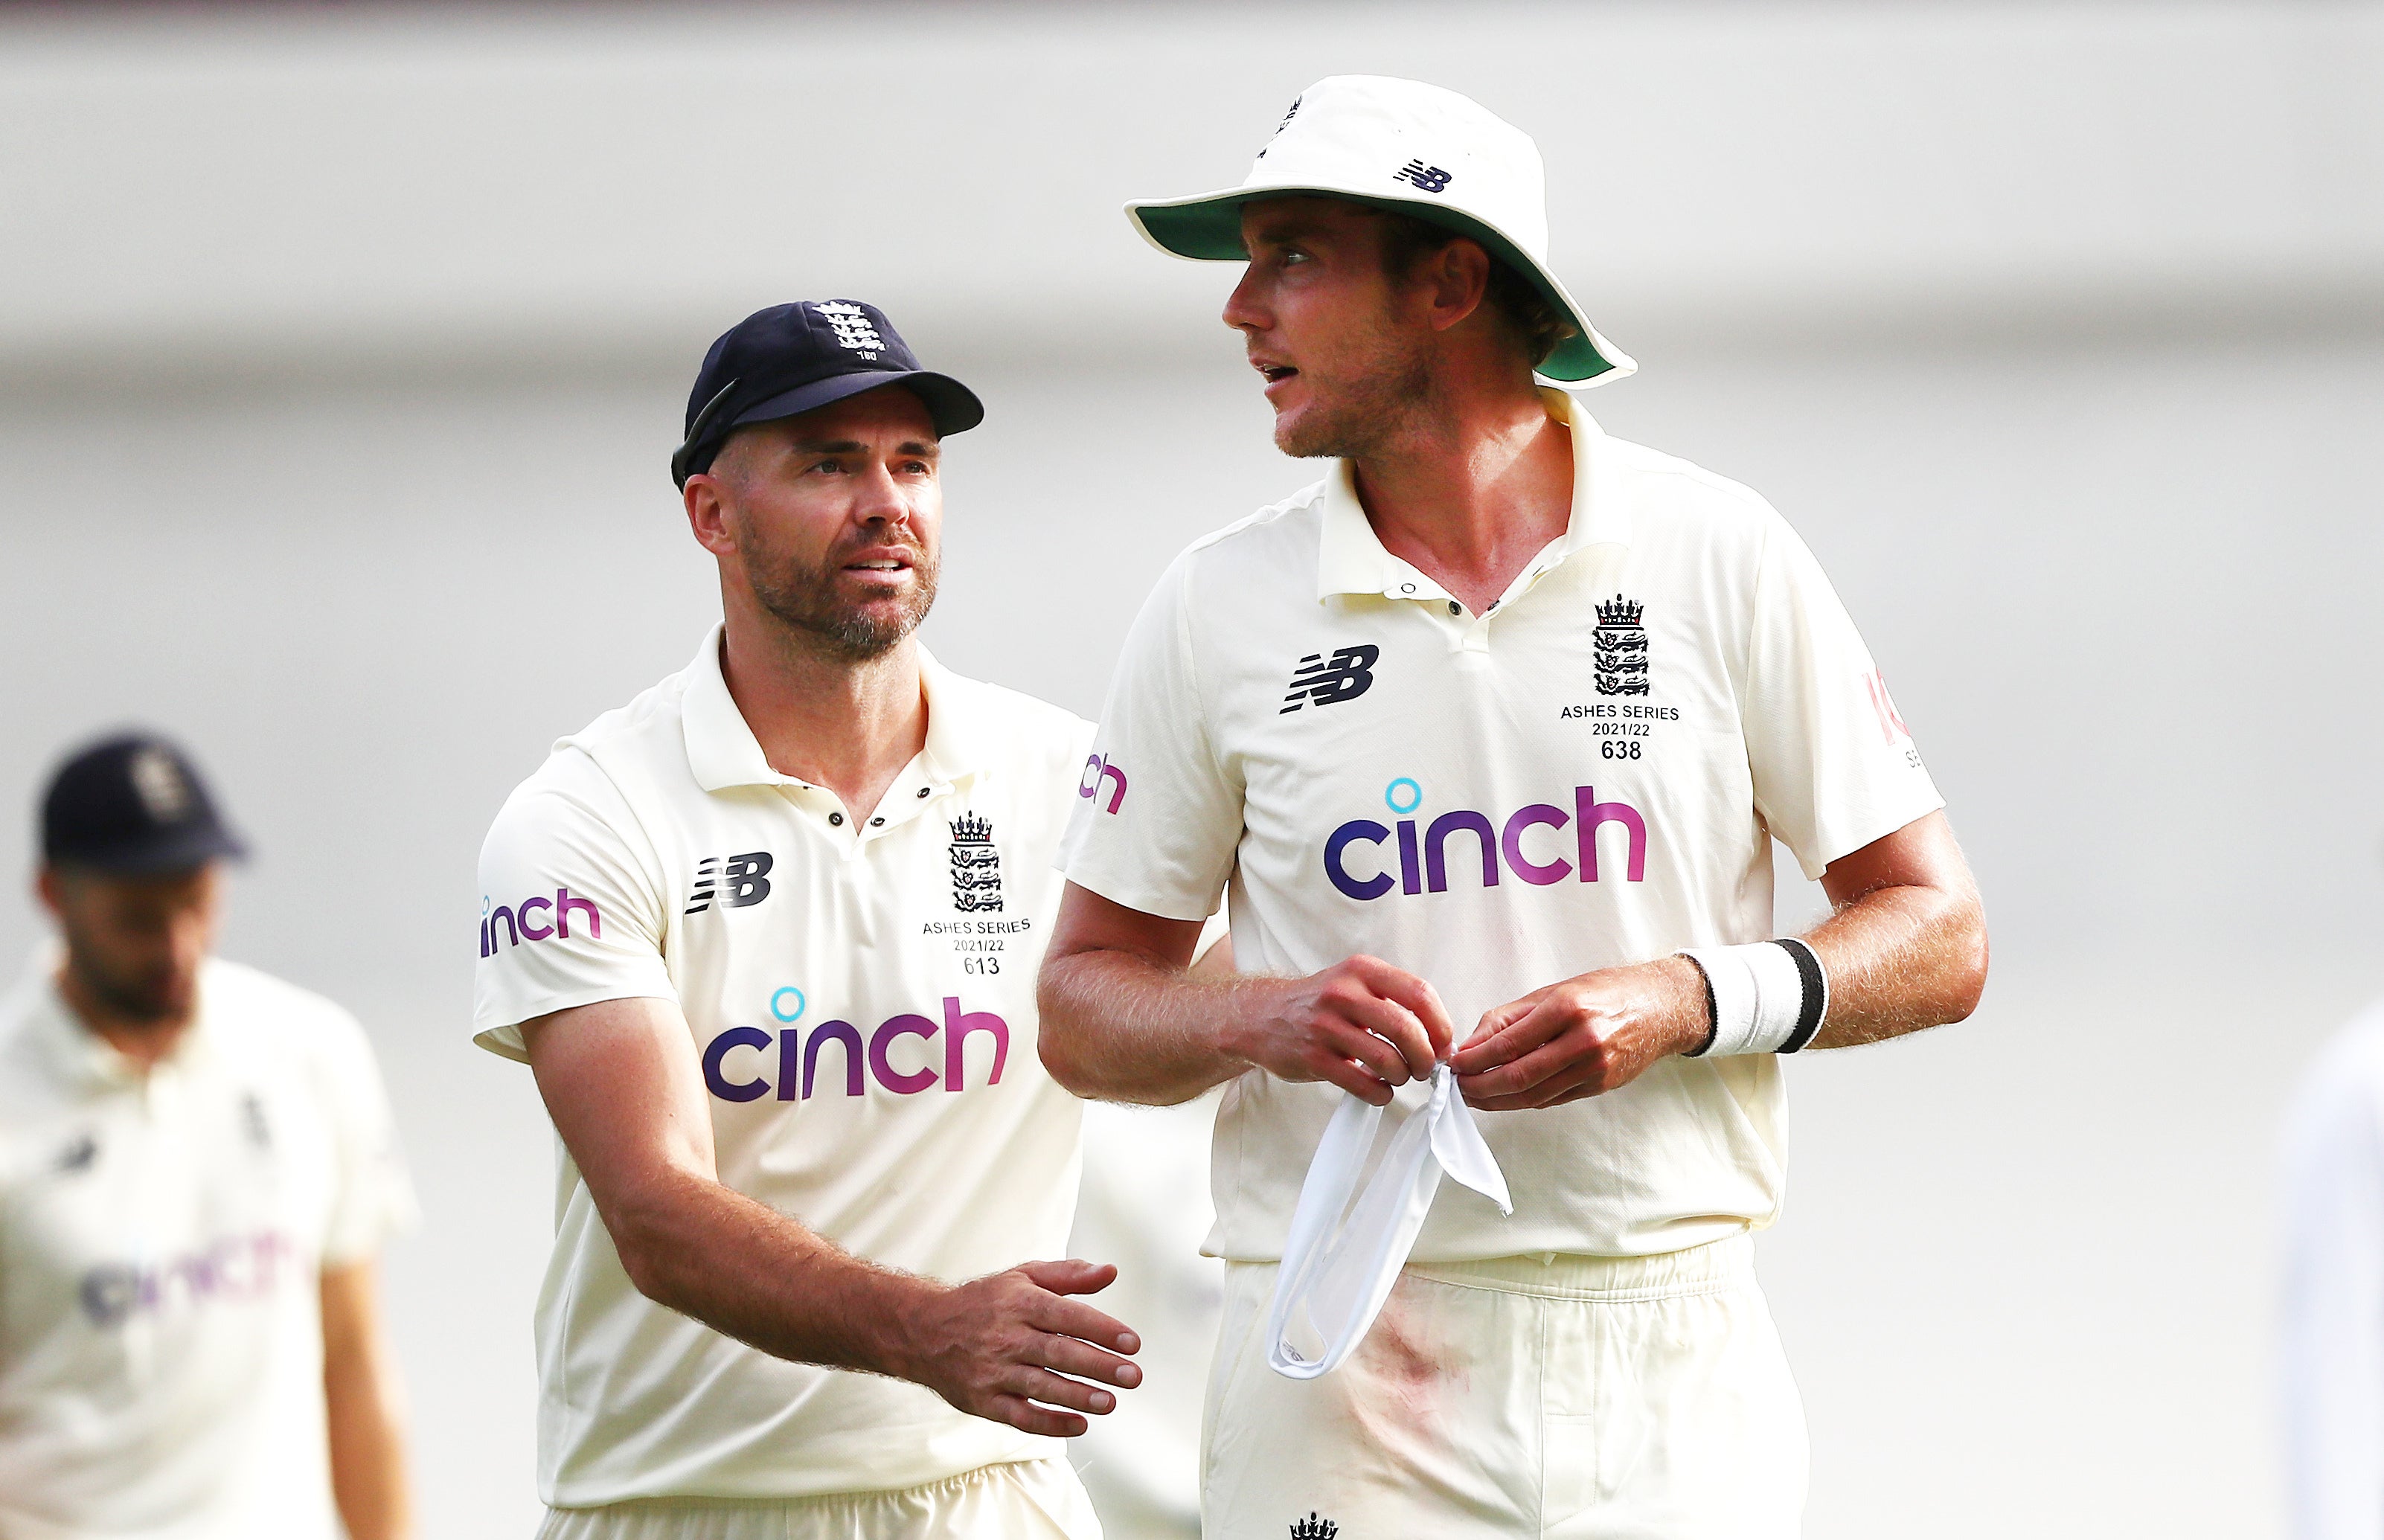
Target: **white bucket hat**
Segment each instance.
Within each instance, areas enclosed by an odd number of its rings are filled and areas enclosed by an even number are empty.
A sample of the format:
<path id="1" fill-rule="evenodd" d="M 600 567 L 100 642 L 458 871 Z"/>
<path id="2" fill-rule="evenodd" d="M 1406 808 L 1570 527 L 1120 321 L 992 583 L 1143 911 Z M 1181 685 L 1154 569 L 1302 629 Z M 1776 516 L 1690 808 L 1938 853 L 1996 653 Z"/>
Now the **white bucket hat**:
<path id="1" fill-rule="evenodd" d="M 1552 381 L 1596 385 L 1634 372 L 1635 362 L 1600 336 L 1548 266 L 1544 163 L 1533 139 L 1459 93 L 1418 81 L 1374 76 L 1335 76 L 1320 81 L 1300 93 L 1240 186 L 1186 198 L 1131 202 L 1124 210 L 1147 241 L 1171 255 L 1196 260 L 1248 260 L 1239 228 L 1241 205 L 1264 197 L 1307 194 L 1338 198 L 1407 214 L 1465 234 L 1532 283 L 1574 328 L 1536 371 Z"/>

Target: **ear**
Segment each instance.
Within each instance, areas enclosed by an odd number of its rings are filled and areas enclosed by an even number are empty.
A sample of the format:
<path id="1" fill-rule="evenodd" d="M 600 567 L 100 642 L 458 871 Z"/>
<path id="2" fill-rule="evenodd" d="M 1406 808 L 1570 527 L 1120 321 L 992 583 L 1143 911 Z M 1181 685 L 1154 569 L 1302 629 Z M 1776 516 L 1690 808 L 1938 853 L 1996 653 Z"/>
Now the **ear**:
<path id="1" fill-rule="evenodd" d="M 1436 330 L 1447 330 L 1479 312 L 1485 299 L 1491 261 L 1481 244 L 1466 237 L 1452 241 L 1428 260 L 1423 270 L 1432 286 L 1432 323 Z"/>
<path id="2" fill-rule="evenodd" d="M 54 917 L 62 917 L 65 901 L 65 884 L 63 876 L 56 865 L 45 863 L 38 869 L 35 885 L 36 891 L 43 904 Z"/>
<path id="3" fill-rule="evenodd" d="M 708 471 L 690 476 L 682 491 L 685 510 L 694 539 L 708 551 L 718 556 L 733 555 L 738 546 L 729 522 L 726 500 L 730 491 L 721 478 Z"/>

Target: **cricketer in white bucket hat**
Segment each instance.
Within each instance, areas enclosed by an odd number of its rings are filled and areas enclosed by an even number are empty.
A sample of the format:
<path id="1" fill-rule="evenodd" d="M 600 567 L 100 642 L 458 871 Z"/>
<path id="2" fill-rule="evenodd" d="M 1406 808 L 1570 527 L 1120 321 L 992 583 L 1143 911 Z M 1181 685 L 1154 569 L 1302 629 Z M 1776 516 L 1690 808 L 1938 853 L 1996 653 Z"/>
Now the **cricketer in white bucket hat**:
<path id="1" fill-rule="evenodd" d="M 1635 372 L 1636 362 L 1602 337 L 1549 266 L 1544 162 L 1532 138 L 1457 92 L 1417 81 L 1376 76 L 1335 76 L 1317 81 L 1298 96 L 1239 186 L 1185 198 L 1130 202 L 1124 209 L 1148 242 L 1172 255 L 1194 260 L 1247 261 L 1240 223 L 1241 206 L 1259 198 L 1305 194 L 1335 197 L 1397 211 L 1461 232 L 1521 276 L 1558 310 L 1572 329 L 1536 367 L 1546 379 L 1583 385 L 1602 384 Z"/>
<path id="2" fill-rule="evenodd" d="M 1668 1537 L 1794 1540 L 1807 1484 L 1803 1410 L 1754 1268 L 1755 1236 L 1780 1215 L 1786 1162 L 1783 1055 L 1872 1041 L 1968 1015 L 1985 980 L 1984 913 L 1933 784 L 1854 621 L 1794 529 L 1750 489 L 1603 431 L 1562 382 L 1625 366 L 1582 322 L 1573 357 L 1544 358 L 1573 307 L 1543 267 L 1537 158 L 1525 140 L 1459 97 L 1408 82 L 1350 80 L 1311 87 L 1240 189 L 1135 213 L 1154 242 L 1189 255 L 1248 258 L 1219 314 L 1260 377 L 1285 453 L 1332 462 L 1312 485 L 1188 545 L 1161 576 L 1124 640 L 1062 854 L 1069 884 L 1047 940 L 1037 1043 L 1052 1078 L 1079 1096 L 1169 1106 L 1220 1085 L 1206 1252 L 1227 1262 L 1202 1434 L 1202 1531 L 1210 1536 Z M 1782 937 L 1772 906 L 1775 842 L 1830 896 L 1829 918 Z M 1221 893 L 1229 903 L 1236 977 L 1203 980 L 1188 968 Z"/>

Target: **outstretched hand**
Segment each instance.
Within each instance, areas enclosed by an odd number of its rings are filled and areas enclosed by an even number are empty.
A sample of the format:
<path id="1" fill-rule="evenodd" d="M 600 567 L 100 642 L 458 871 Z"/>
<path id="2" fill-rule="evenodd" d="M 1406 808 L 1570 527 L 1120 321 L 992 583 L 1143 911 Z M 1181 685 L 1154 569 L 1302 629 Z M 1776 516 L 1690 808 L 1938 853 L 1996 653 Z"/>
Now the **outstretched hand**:
<path id="1" fill-rule="evenodd" d="M 1028 1263 L 937 1291 L 907 1313 L 904 1353 L 897 1368 L 901 1376 L 931 1388 L 958 1410 L 1039 1434 L 1066 1437 L 1082 1434 L 1089 1425 L 1083 1413 L 1105 1414 L 1115 1407 L 1115 1396 L 1102 1385 L 1130 1389 L 1139 1385 L 1142 1371 L 1125 1356 L 1139 1351 L 1139 1336 L 1122 1323 L 1070 1296 L 1096 1293 L 1116 1279 L 1115 1266 L 1073 1260 Z"/>

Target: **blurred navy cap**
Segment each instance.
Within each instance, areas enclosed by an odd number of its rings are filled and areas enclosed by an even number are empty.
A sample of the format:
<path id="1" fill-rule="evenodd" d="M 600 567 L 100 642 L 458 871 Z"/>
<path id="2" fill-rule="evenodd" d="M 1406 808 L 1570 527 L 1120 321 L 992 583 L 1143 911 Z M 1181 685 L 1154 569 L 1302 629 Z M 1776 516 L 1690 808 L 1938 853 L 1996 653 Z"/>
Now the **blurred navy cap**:
<path id="1" fill-rule="evenodd" d="M 978 426 L 985 414 L 980 401 L 968 388 L 950 377 L 925 370 L 881 310 L 849 299 L 783 304 L 753 314 L 717 339 L 707 354 L 688 402 L 684 441 L 672 458 L 673 479 L 683 488 L 689 477 L 707 470 L 721 445 L 739 427 L 797 416 L 884 385 L 900 383 L 925 404 L 939 437 Z"/>
<path id="2" fill-rule="evenodd" d="M 56 772 L 42 802 L 42 850 L 45 861 L 126 875 L 168 873 L 193 869 L 212 860 L 244 855 L 246 846 L 224 822 L 204 780 L 180 749 L 155 735 L 135 732 L 108 737 L 74 753 Z"/>

